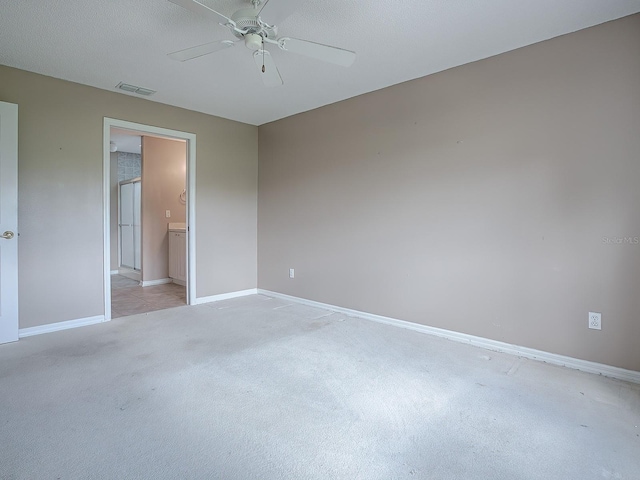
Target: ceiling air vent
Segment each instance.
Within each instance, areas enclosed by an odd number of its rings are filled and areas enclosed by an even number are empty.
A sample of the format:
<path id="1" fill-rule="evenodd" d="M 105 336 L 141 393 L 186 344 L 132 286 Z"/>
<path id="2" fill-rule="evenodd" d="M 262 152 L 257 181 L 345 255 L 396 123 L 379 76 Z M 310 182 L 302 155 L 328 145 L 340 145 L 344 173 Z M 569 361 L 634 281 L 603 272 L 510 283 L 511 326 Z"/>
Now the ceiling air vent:
<path id="1" fill-rule="evenodd" d="M 118 89 L 132 93 L 135 93 L 140 95 L 147 96 L 153 95 L 156 91 L 149 89 L 128 84 L 121 82 L 115 87 Z"/>

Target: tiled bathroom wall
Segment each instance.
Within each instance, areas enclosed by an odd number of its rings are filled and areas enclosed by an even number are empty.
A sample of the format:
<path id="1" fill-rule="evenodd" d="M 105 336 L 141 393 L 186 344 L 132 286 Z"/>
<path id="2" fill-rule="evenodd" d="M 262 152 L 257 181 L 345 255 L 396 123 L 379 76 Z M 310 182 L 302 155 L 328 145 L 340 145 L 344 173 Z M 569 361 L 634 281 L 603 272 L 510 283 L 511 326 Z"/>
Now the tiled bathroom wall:
<path id="1" fill-rule="evenodd" d="M 118 182 L 141 176 L 141 156 L 140 154 L 124 152 L 118 152 L 117 161 Z"/>

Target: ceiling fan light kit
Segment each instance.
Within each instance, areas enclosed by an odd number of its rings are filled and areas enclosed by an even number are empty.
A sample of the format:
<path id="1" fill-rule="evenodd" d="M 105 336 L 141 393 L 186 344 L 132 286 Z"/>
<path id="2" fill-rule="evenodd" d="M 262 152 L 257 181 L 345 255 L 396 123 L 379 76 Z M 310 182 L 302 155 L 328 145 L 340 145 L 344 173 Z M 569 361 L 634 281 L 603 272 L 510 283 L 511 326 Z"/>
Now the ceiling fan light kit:
<path id="1" fill-rule="evenodd" d="M 263 41 L 262 37 L 257 34 L 251 33 L 245 35 L 244 39 L 245 45 L 248 49 L 255 51 L 261 49 L 263 45 Z"/>
<path id="2" fill-rule="evenodd" d="M 353 63 L 356 56 L 355 52 L 336 47 L 304 40 L 286 37 L 278 37 L 278 30 L 275 24 L 268 24 L 262 20 L 262 14 L 278 23 L 292 14 L 298 0 L 251 0 L 253 8 L 244 8 L 227 17 L 197 0 L 168 0 L 173 3 L 200 15 L 208 16 L 218 21 L 219 25 L 227 27 L 238 40 L 234 42 L 227 40 L 200 45 L 168 54 L 169 57 L 182 62 L 223 50 L 234 45 L 242 40 L 247 48 L 254 52 L 254 59 L 261 71 L 263 83 L 267 86 L 276 86 L 284 84 L 270 52 L 265 49 L 265 44 L 272 45 L 285 52 L 291 52 L 336 65 L 347 67 Z"/>

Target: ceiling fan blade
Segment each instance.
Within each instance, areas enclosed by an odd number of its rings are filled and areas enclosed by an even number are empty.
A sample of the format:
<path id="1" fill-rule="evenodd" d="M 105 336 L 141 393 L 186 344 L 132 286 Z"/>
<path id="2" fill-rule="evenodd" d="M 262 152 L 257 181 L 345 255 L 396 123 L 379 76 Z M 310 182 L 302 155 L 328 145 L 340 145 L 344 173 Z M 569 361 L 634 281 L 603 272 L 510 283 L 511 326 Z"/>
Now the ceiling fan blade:
<path id="1" fill-rule="evenodd" d="M 169 0 L 170 2 L 182 7 L 195 13 L 199 15 L 203 15 L 213 17 L 216 21 L 220 22 L 220 17 L 226 21 L 225 23 L 231 22 L 229 18 L 205 5 L 196 0 Z"/>
<path id="2" fill-rule="evenodd" d="M 305 0 L 265 0 L 258 14 L 263 20 L 271 25 L 279 24 L 292 14 L 295 10 L 297 6 L 301 4 Z"/>
<path id="3" fill-rule="evenodd" d="M 219 41 L 201 45 L 170 53 L 167 55 L 171 58 L 182 62 L 206 55 L 231 47 L 235 44 L 235 42 L 229 41 Z"/>
<path id="4" fill-rule="evenodd" d="M 273 87 L 282 85 L 283 81 L 273 59 L 268 51 L 264 50 L 258 50 L 253 54 L 256 65 L 260 68 L 260 74 L 266 87 Z M 264 67 L 264 71 L 262 71 L 263 65 Z"/>
<path id="5" fill-rule="evenodd" d="M 300 54 L 326 62 L 346 67 L 352 65 L 356 57 L 356 53 L 352 51 L 304 40 L 292 38 L 282 38 L 278 40 L 281 49 L 291 52 Z"/>

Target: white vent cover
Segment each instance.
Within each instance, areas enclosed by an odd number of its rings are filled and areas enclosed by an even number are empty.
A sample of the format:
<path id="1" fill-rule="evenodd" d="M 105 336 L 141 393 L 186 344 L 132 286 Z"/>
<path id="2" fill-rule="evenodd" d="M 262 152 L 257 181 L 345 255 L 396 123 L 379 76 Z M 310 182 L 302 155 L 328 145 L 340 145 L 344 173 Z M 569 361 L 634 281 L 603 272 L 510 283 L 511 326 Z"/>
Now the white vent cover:
<path id="1" fill-rule="evenodd" d="M 140 94 L 138 95 L 148 96 L 153 95 L 156 91 L 149 89 L 120 82 L 116 87 L 118 89 L 133 93 Z"/>

